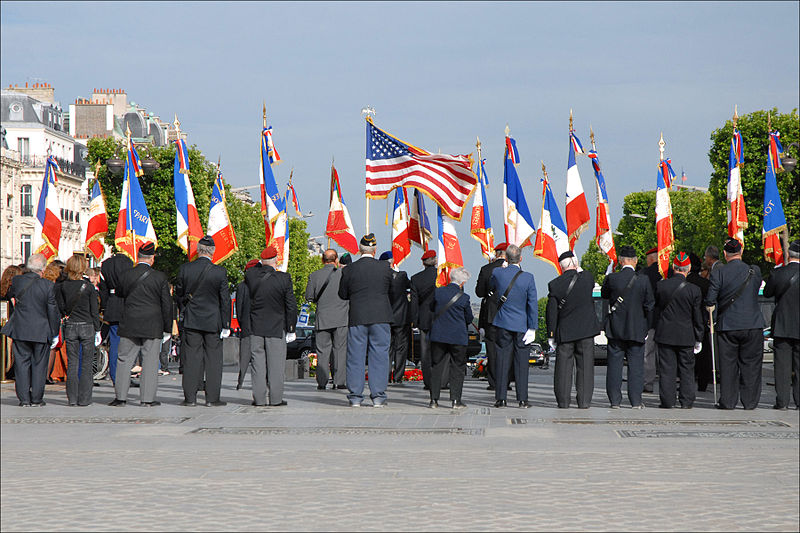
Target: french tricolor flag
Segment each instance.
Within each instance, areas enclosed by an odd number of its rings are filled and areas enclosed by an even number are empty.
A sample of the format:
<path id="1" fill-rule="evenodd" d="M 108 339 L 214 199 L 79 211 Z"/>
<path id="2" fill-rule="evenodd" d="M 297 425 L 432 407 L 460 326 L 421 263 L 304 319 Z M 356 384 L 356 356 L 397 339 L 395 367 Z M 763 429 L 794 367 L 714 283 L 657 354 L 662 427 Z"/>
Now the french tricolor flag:
<path id="1" fill-rule="evenodd" d="M 212 259 L 213 263 L 218 264 L 229 257 L 238 250 L 238 245 L 235 233 L 231 224 L 227 210 L 224 183 L 220 172 L 218 168 L 217 176 L 213 186 L 210 202 L 210 207 L 208 219 L 208 233 L 213 239 L 215 243 L 215 248 L 214 255 Z"/>
<path id="2" fill-rule="evenodd" d="M 426 251 L 428 250 L 428 242 L 432 236 L 430 226 L 430 222 L 427 215 L 424 203 L 424 196 L 420 193 L 418 189 L 414 189 L 413 201 L 410 202 L 409 223 L 409 238 L 411 242 Z"/>
<path id="3" fill-rule="evenodd" d="M 137 176 L 137 170 L 141 174 L 141 165 L 132 140 L 129 144 L 117 224 L 115 232 L 115 244 L 118 251 L 130 257 L 136 264 L 138 257 L 138 248 L 146 242 L 151 242 L 157 246 L 157 238 L 143 195 Z"/>
<path id="4" fill-rule="evenodd" d="M 87 229 L 85 247 L 94 256 L 97 261 L 101 260 L 105 252 L 104 239 L 108 231 L 108 221 L 103 194 L 98 180 L 95 180 L 92 190 L 89 211 L 90 216 L 87 225 Z"/>
<path id="5" fill-rule="evenodd" d="M 729 206 L 727 211 L 728 219 L 728 233 L 729 237 L 734 238 L 744 245 L 744 238 L 743 233 L 748 224 L 741 180 L 741 168 L 743 163 L 742 146 L 742 138 L 738 129 L 734 128 L 729 155 L 729 178 L 727 186 L 727 195 Z"/>
<path id="6" fill-rule="evenodd" d="M 576 154 L 585 154 L 582 145 L 574 132 L 570 130 L 570 144 L 566 184 L 566 209 L 565 209 L 567 233 L 569 237 L 569 246 L 570 250 L 574 249 L 575 243 L 580 235 L 588 226 L 590 215 L 587 202 L 575 158 Z"/>
<path id="7" fill-rule="evenodd" d="M 485 160 L 479 160 L 477 173 L 478 177 L 478 189 L 475 194 L 473 203 L 470 230 L 471 236 L 479 242 L 481 247 L 481 252 L 488 260 L 494 257 L 494 240 L 486 196 L 486 188 L 488 181 L 485 170 Z"/>
<path id="8" fill-rule="evenodd" d="M 438 209 L 438 224 L 439 228 L 438 235 L 437 273 L 436 286 L 440 287 L 450 283 L 450 270 L 464 266 L 458 238 L 455 227 L 451 218 L 442 213 L 441 206 Z"/>
<path id="9" fill-rule="evenodd" d="M 656 206 L 655 205 L 656 219 L 657 245 L 658 255 L 658 268 L 663 279 L 667 278 L 671 255 L 674 245 L 673 221 L 669 191 L 671 180 L 676 175 L 671 167 L 669 158 L 660 162 L 657 177 Z"/>
<path id="10" fill-rule="evenodd" d="M 174 194 L 176 206 L 177 242 L 187 255 L 190 261 L 195 259 L 197 255 L 197 243 L 203 236 L 202 226 L 199 219 L 194 196 L 189 176 L 189 161 L 187 148 L 184 140 L 180 139 L 175 141 L 176 147 L 176 152 L 174 160 Z"/>
<path id="11" fill-rule="evenodd" d="M 612 228 L 609 204 L 605 181 L 599 161 L 598 155 L 593 143 L 593 149 L 589 151 L 588 156 L 592 162 L 595 178 L 597 200 L 596 217 L 596 243 L 600 250 L 608 256 L 611 266 L 617 265 L 617 255 L 613 239 Z"/>
<path id="12" fill-rule="evenodd" d="M 261 210 L 265 225 L 265 240 L 267 246 L 274 246 L 278 252 L 278 261 L 279 269 L 285 270 L 289 257 L 284 258 L 285 242 L 287 233 L 286 198 L 278 191 L 276 181 L 271 167 L 271 163 L 274 157 L 274 147 L 271 147 L 271 128 L 262 128 L 261 147 L 260 181 L 261 191 Z"/>
<path id="13" fill-rule="evenodd" d="M 396 187 L 395 192 L 392 226 L 392 266 L 398 266 L 411 254 L 411 242 L 409 236 L 409 218 L 406 192 L 403 187 Z"/>
<path id="14" fill-rule="evenodd" d="M 561 269 L 558 258 L 562 253 L 570 250 L 566 227 L 559 211 L 546 175 L 542 180 L 543 192 L 542 209 L 539 228 L 536 234 L 534 250 L 534 256 L 552 264 L 561 275 Z"/>
<path id="15" fill-rule="evenodd" d="M 358 244 L 349 212 L 344 202 L 339 183 L 338 173 L 332 164 L 331 171 L 330 205 L 326 227 L 326 236 L 334 241 L 340 246 L 350 253 L 354 254 L 358 253 Z"/>
<path id="16" fill-rule="evenodd" d="M 58 257 L 62 227 L 57 192 L 57 178 L 56 171 L 61 171 L 54 157 L 48 156 L 46 161 L 45 172 L 39 199 L 35 223 L 35 234 L 41 236 L 42 243 L 35 251 L 44 255 L 49 261 Z"/>
<path id="17" fill-rule="evenodd" d="M 531 246 L 530 238 L 536 231 L 515 166 L 519 161 L 519 154 L 517 150 L 515 140 L 508 135 L 506 139 L 504 177 L 504 196 L 503 200 L 504 214 L 504 225 L 506 242 L 520 247 Z"/>

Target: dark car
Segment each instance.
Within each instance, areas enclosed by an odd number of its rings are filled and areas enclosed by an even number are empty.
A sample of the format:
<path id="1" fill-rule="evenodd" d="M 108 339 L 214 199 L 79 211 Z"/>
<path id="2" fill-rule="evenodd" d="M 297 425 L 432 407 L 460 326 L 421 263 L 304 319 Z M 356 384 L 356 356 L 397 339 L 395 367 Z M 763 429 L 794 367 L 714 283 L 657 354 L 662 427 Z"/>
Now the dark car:
<path id="1" fill-rule="evenodd" d="M 287 343 L 287 359 L 299 359 L 311 353 L 316 351 L 315 338 L 315 332 L 313 327 L 296 327 L 296 338 L 293 342 Z"/>
<path id="2" fill-rule="evenodd" d="M 468 325 L 468 343 L 466 353 L 467 358 L 473 357 L 481 352 L 483 348 L 483 343 L 477 326 L 473 323 Z M 415 362 L 419 361 L 420 346 L 419 333 L 419 328 L 413 328 L 413 337 L 412 352 L 408 358 Z"/>

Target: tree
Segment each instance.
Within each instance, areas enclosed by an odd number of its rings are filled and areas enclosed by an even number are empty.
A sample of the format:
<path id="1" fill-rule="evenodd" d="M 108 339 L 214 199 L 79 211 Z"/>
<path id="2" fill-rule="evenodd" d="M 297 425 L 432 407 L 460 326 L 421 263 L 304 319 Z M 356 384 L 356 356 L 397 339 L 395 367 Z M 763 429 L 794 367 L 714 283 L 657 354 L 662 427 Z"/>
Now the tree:
<path id="1" fill-rule="evenodd" d="M 537 341 L 541 344 L 543 348 L 547 348 L 547 344 L 548 334 L 546 322 L 546 310 L 548 297 L 543 297 L 538 299 L 538 325 L 536 337 Z"/>
<path id="2" fill-rule="evenodd" d="M 287 272 L 291 275 L 293 286 L 293 291 L 299 307 L 305 302 L 305 291 L 310 273 L 323 267 L 319 256 L 312 256 L 309 251 L 307 245 L 310 234 L 306 231 L 307 225 L 306 220 L 299 218 L 289 218 L 289 225 L 290 244 L 289 261 Z"/>
<path id="3" fill-rule="evenodd" d="M 608 256 L 600 250 L 595 241 L 593 240 L 586 251 L 581 258 L 581 267 L 585 270 L 589 271 L 593 275 L 595 283 L 602 285 L 609 262 Z"/>

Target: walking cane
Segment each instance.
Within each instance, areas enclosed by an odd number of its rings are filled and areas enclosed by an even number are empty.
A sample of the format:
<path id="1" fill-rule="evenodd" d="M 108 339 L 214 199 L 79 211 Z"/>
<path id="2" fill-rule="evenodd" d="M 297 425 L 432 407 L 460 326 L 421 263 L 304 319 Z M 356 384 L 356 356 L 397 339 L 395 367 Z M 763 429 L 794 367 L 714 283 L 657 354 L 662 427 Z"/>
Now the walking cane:
<path id="1" fill-rule="evenodd" d="M 715 356 L 715 344 L 714 339 L 715 333 L 714 328 L 713 311 L 715 310 L 715 306 L 708 306 L 707 309 L 709 313 L 710 336 L 712 367 L 713 394 L 714 400 L 714 404 L 717 405 L 717 383 L 716 379 Z"/>

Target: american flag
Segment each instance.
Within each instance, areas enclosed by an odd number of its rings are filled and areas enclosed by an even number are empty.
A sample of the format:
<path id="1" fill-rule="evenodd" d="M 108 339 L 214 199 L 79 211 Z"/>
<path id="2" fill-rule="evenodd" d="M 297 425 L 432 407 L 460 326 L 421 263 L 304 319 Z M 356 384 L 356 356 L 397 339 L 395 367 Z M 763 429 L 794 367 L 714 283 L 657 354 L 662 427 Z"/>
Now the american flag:
<path id="1" fill-rule="evenodd" d="M 408 144 L 382 131 L 367 120 L 366 169 L 366 197 L 372 199 L 384 199 L 396 187 L 401 186 L 418 188 L 436 202 L 449 217 L 460 221 L 467 202 L 477 183 L 477 179 L 471 169 L 472 165 L 472 155 L 431 154 L 426 151 Z"/>

